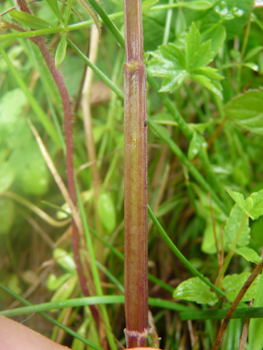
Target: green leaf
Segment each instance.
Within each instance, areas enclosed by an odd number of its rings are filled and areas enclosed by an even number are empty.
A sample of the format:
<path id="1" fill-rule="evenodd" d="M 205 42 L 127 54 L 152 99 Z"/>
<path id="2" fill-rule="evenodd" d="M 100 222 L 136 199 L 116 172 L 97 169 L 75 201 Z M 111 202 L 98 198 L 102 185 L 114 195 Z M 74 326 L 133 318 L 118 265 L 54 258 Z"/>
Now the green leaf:
<path id="1" fill-rule="evenodd" d="M 244 272 L 240 274 L 227 275 L 222 281 L 222 286 L 227 293 L 226 292 L 227 299 L 231 302 L 233 302 L 250 275 L 250 273 L 248 272 Z M 259 275 L 250 286 L 242 299 L 242 302 L 250 301 L 250 300 L 254 299 L 257 291 L 260 280 L 262 275 Z"/>
<path id="2" fill-rule="evenodd" d="M 58 4 L 57 0 L 46 0 L 46 1 L 53 12 L 59 20 L 61 22 L 63 22 L 63 20 L 60 14 L 59 7 L 58 9 Z"/>
<path id="3" fill-rule="evenodd" d="M 55 56 L 55 61 L 56 69 L 64 60 L 66 55 L 67 43 L 66 34 L 63 34 L 57 48 Z"/>
<path id="4" fill-rule="evenodd" d="M 15 149 L 12 153 L 10 157 L 10 164 L 17 175 L 15 181 L 20 188 L 26 193 L 38 195 L 46 193 L 48 189 L 49 181 L 49 172 L 46 165 L 38 146 L 34 140 L 19 149 Z"/>
<path id="5" fill-rule="evenodd" d="M 257 134 L 263 135 L 263 89 L 257 90 L 252 90 L 238 96 L 234 98 L 228 103 L 224 107 L 224 111 L 229 118 L 238 126 Z"/>
<path id="6" fill-rule="evenodd" d="M 199 32 L 194 23 L 192 23 L 189 33 L 186 36 L 185 46 L 186 56 L 187 71 L 190 72 L 197 68 L 199 68 L 208 64 L 209 64 L 214 56 L 214 53 L 210 49 L 211 45 L 211 41 L 209 40 L 201 44 L 201 36 Z"/>
<path id="7" fill-rule="evenodd" d="M 243 194 L 240 193 L 235 191 L 229 190 L 227 190 L 227 191 L 232 198 L 238 205 L 243 211 L 246 215 L 251 217 L 249 212 L 246 208 L 246 202 L 244 198 Z M 252 219 L 254 219 L 253 216 Z"/>
<path id="8" fill-rule="evenodd" d="M 207 11 L 207 13 L 201 17 L 197 13 L 194 20 L 202 20 L 202 27 L 207 30 L 210 26 L 214 26 L 221 21 L 226 30 L 227 36 L 227 40 L 231 39 L 239 34 L 248 21 L 251 14 L 253 10 L 255 0 L 227 0 L 223 1 L 217 1 L 213 10 Z M 211 0 L 210 1 L 213 5 L 215 2 Z M 220 3 L 222 6 L 220 7 Z"/>
<path id="9" fill-rule="evenodd" d="M 194 132 L 193 136 L 190 142 L 188 152 L 188 158 L 191 160 L 199 153 L 202 148 L 205 149 L 207 146 L 207 144 L 203 136 L 202 136 L 196 132 Z"/>
<path id="10" fill-rule="evenodd" d="M 220 90 L 222 90 L 221 86 L 217 84 L 216 83 L 211 81 L 210 79 L 203 75 L 198 75 L 194 74 L 191 77 L 194 81 L 198 82 L 206 87 L 211 91 L 217 95 L 221 98 L 222 98 L 222 94 Z"/>
<path id="11" fill-rule="evenodd" d="M 207 254 L 214 254 L 217 252 L 214 233 L 214 228 L 211 219 L 207 219 L 206 226 L 204 233 L 204 234 L 201 247 L 202 252 L 206 253 Z M 221 222 L 215 220 L 215 228 L 219 251 L 221 251 L 221 233 L 220 235 L 221 229 Z"/>
<path id="12" fill-rule="evenodd" d="M 261 191 L 253 193 L 246 199 L 246 209 L 250 212 L 250 216 L 253 220 L 257 220 L 259 217 L 263 215 L 263 190 L 261 190 Z"/>
<path id="13" fill-rule="evenodd" d="M 0 193 L 8 189 L 11 185 L 14 179 L 15 175 L 15 174 L 12 167 L 10 166 L 9 162 L 5 162 L 0 165 Z"/>
<path id="14" fill-rule="evenodd" d="M 52 291 L 57 289 L 71 277 L 72 277 L 72 273 L 68 273 L 64 274 L 58 278 L 53 274 L 49 274 L 46 285 L 47 288 Z"/>
<path id="15" fill-rule="evenodd" d="M 115 207 L 112 200 L 110 195 L 107 193 L 103 193 L 99 196 L 98 205 L 98 210 L 101 221 L 103 225 L 108 232 L 108 233 L 112 233 L 116 225 L 116 214 Z"/>
<path id="16" fill-rule="evenodd" d="M 0 139 L 9 149 L 19 148 L 26 144 L 28 140 L 32 140 L 32 134 L 26 121 L 23 117 L 23 110 L 26 105 L 27 100 L 25 95 L 21 89 L 17 88 L 18 89 L 11 90 L 2 96 L 0 100 Z M 13 103 L 14 100 L 17 103 Z"/>
<path id="17" fill-rule="evenodd" d="M 263 50 L 263 46 L 258 46 L 254 47 L 246 53 L 245 57 L 244 57 L 243 61 L 246 62 L 253 58 L 254 56 L 258 54 Z"/>
<path id="18" fill-rule="evenodd" d="M 196 303 L 203 304 L 207 304 L 211 306 L 213 306 L 218 300 L 218 299 L 217 295 L 213 292 L 211 292 L 209 286 L 204 283 L 199 277 L 195 277 L 187 280 L 183 282 L 174 290 L 173 294 L 173 298 L 196 302 Z"/>
<path id="19" fill-rule="evenodd" d="M 218 74 L 217 69 L 210 67 L 202 67 L 194 70 L 195 75 L 196 74 L 203 75 L 212 80 L 221 80 L 225 78 L 222 75 Z"/>
<path id="20" fill-rule="evenodd" d="M 67 300 L 72 294 L 74 290 L 77 283 L 78 279 L 77 275 L 75 275 L 70 278 L 63 284 L 61 286 L 54 294 L 51 299 L 51 303 L 52 302 L 63 300 Z M 53 312 L 57 310 L 51 310 Z"/>
<path id="21" fill-rule="evenodd" d="M 59 265 L 63 268 L 71 272 L 73 272 L 77 269 L 76 268 L 75 262 L 72 256 L 72 254 L 70 254 L 66 251 L 65 250 L 60 248 L 56 248 L 53 252 L 53 256 L 56 260 Z"/>
<path id="22" fill-rule="evenodd" d="M 261 262 L 261 258 L 260 257 L 256 252 L 256 251 L 250 248 L 244 247 L 240 248 L 236 248 L 234 245 L 230 244 L 228 244 L 229 249 L 233 250 L 233 251 L 239 255 L 243 256 L 247 261 L 251 261 L 252 262 L 257 263 Z"/>
<path id="23" fill-rule="evenodd" d="M 53 26 L 48 22 L 34 15 L 28 13 L 15 10 L 9 12 L 10 16 L 16 21 L 21 24 L 29 27 L 33 29 L 38 29 L 49 28 Z"/>
<path id="24" fill-rule="evenodd" d="M 1 97 L 0 104 L 0 128 L 4 125 L 8 123 L 10 123 L 10 118 L 12 121 L 12 119 L 16 122 L 18 118 L 21 114 L 25 105 L 26 105 L 27 101 L 26 97 L 22 90 L 18 88 L 17 88 L 13 90 L 10 90 L 5 94 Z M 13 101 L 17 101 L 14 104 Z"/>
<path id="25" fill-rule="evenodd" d="M 258 349 L 262 349 L 263 347 L 263 331 L 262 333 L 263 325 L 263 319 L 261 318 L 259 319 L 252 319 L 250 320 L 249 331 L 249 349 L 251 350 Z M 260 280 L 254 300 L 254 302 L 253 306 L 256 307 L 262 307 L 263 305 L 263 281 L 262 274 L 259 276 L 261 276 Z"/>
<path id="26" fill-rule="evenodd" d="M 199 32 L 194 23 L 192 23 L 190 30 L 185 39 L 185 52 L 174 44 L 170 43 L 167 45 L 160 46 L 158 51 L 150 52 L 151 59 L 147 61 L 148 70 L 152 75 L 164 78 L 160 92 L 172 92 L 186 80 L 189 78 L 200 83 L 221 97 L 221 87 L 218 81 L 224 77 L 217 73 L 217 70 L 211 67 L 205 67 L 211 61 L 214 56 L 214 52 L 210 50 L 211 41 L 209 40 L 201 44 L 201 37 Z"/>
<path id="27" fill-rule="evenodd" d="M 207 10 L 212 7 L 212 4 L 207 1 L 192 1 L 188 2 L 183 2 L 183 7 L 195 10 Z"/>
<path id="28" fill-rule="evenodd" d="M 0 235 L 5 234 L 7 234 L 10 230 L 13 224 L 13 223 L 15 216 L 15 207 L 12 201 L 6 198 L 0 198 Z"/>
<path id="29" fill-rule="evenodd" d="M 91 339 L 90 329 L 92 325 L 92 321 L 90 318 L 86 318 L 85 320 L 78 329 L 77 333 L 84 337 L 84 338 L 88 337 L 89 341 L 94 342 Z M 73 350 L 85 350 L 85 345 L 83 342 L 76 338 L 75 337 L 70 348 Z M 95 329 L 94 328 L 95 334 L 97 333 Z M 96 342 L 93 343 L 97 344 Z"/>
<path id="30" fill-rule="evenodd" d="M 67 202 L 65 203 L 60 207 L 62 210 L 57 212 L 57 215 L 56 215 L 58 219 L 62 220 L 63 219 L 67 219 L 71 214 L 71 210 Z M 67 214 L 68 212 L 68 216 Z"/>
<path id="31" fill-rule="evenodd" d="M 212 26 L 211 24 L 211 31 L 210 31 L 206 34 L 202 34 L 202 41 L 204 42 L 208 40 L 211 40 L 211 50 L 215 53 L 213 54 L 217 54 L 219 50 L 223 45 L 225 41 L 226 37 L 226 31 L 224 26 L 222 25 L 221 25 L 214 27 L 214 23 Z"/>
<path id="32" fill-rule="evenodd" d="M 240 207 L 239 205 L 235 204 L 230 213 L 230 215 L 228 219 L 227 220 L 224 230 L 224 235 L 226 242 L 232 244 L 235 240 L 241 225 L 241 223 L 243 219 L 243 211 Z M 238 239 L 237 244 L 237 245 L 241 247 L 245 246 L 249 243 L 250 237 L 250 229 L 248 225 L 248 218 L 246 222 L 246 223 Z"/>
<path id="33" fill-rule="evenodd" d="M 240 207 L 246 215 L 250 217 L 252 220 L 256 220 L 261 216 L 263 215 L 263 190 L 253 193 L 245 200 L 242 194 L 234 191 L 228 190 L 228 192 L 235 201 Z"/>
<path id="34" fill-rule="evenodd" d="M 258 72 L 259 68 L 260 67 L 256 64 L 252 62 L 246 62 L 248 63 L 243 63 L 242 66 L 250 69 L 256 72 Z"/>
<path id="35" fill-rule="evenodd" d="M 71 14 L 72 2 L 72 0 L 68 0 L 67 2 L 67 6 L 65 12 L 65 24 L 67 25 Z"/>
<path id="36" fill-rule="evenodd" d="M 142 13 L 144 13 L 145 11 L 145 13 L 149 12 L 150 8 L 155 4 L 158 3 L 159 0 L 145 0 L 143 1 L 142 2 Z"/>

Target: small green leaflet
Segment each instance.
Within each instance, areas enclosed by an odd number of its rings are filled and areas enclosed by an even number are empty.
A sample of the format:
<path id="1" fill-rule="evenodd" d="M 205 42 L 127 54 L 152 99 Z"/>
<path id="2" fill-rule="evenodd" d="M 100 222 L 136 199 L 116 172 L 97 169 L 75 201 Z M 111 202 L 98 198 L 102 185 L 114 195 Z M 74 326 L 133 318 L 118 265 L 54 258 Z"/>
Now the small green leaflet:
<path id="1" fill-rule="evenodd" d="M 226 275 L 222 281 L 222 286 L 223 288 L 226 292 L 227 299 L 231 302 L 233 302 L 250 275 L 250 273 L 248 272 L 244 272 L 240 274 Z M 250 286 L 242 299 L 242 302 L 250 301 L 251 300 L 255 297 L 261 277 L 263 275 L 259 275 Z"/>
<path id="2" fill-rule="evenodd" d="M 58 9 L 58 4 L 57 0 L 46 0 L 46 1 L 51 9 L 54 13 L 60 22 L 63 22 L 63 20 L 60 14 L 59 7 Z"/>
<path id="3" fill-rule="evenodd" d="M 98 204 L 98 210 L 101 221 L 108 233 L 112 233 L 116 225 L 116 214 L 115 207 L 110 195 L 107 193 L 101 193 L 99 197 Z"/>
<path id="4" fill-rule="evenodd" d="M 60 266 L 70 272 L 74 272 L 76 269 L 75 261 L 74 260 L 72 256 L 72 254 L 70 254 L 66 251 L 61 248 L 56 248 L 53 252 L 53 256 L 54 258 Z"/>
<path id="5" fill-rule="evenodd" d="M 231 119 L 236 125 L 253 133 L 263 135 L 263 89 L 259 89 L 257 90 L 251 90 L 234 98 L 224 106 L 224 111 L 229 119 Z"/>
<path id="6" fill-rule="evenodd" d="M 52 295 L 51 302 L 52 302 L 69 299 L 73 292 L 77 283 L 78 279 L 77 274 L 75 274 L 73 275 L 57 289 L 53 296 Z M 49 310 L 52 312 L 57 311 L 55 310 Z"/>
<path id="7" fill-rule="evenodd" d="M 261 258 L 259 256 L 256 252 L 256 251 L 252 249 L 247 247 L 237 248 L 233 245 L 232 244 L 228 244 L 229 249 L 233 250 L 234 252 L 243 257 L 248 261 L 254 262 L 255 263 L 259 263 L 261 262 Z"/>
<path id="8" fill-rule="evenodd" d="M 241 225 L 242 220 L 244 215 L 242 210 L 238 204 L 235 204 L 230 213 L 229 217 L 226 222 L 226 224 L 224 230 L 224 238 L 226 242 L 232 244 L 235 240 Z M 248 218 L 244 227 L 238 239 L 237 244 L 238 246 L 242 247 L 246 246 L 249 242 L 250 238 L 250 229 L 248 225 Z"/>
<path id="9" fill-rule="evenodd" d="M 174 290 L 173 294 L 173 298 L 196 302 L 196 303 L 203 304 L 207 304 L 211 306 L 212 306 L 218 301 L 218 297 L 215 293 L 210 291 L 210 287 L 206 284 L 198 277 L 193 277 L 195 278 L 190 278 L 187 280 L 183 282 Z"/>
<path id="10" fill-rule="evenodd" d="M 57 48 L 55 56 L 55 62 L 56 68 L 64 61 L 66 54 L 67 45 L 67 41 L 66 34 L 63 34 Z"/>
<path id="11" fill-rule="evenodd" d="M 152 75 L 164 78 L 160 92 L 172 92 L 187 79 L 191 79 L 201 84 L 221 97 L 221 84 L 218 82 L 224 78 L 217 72 L 217 69 L 210 67 L 206 67 L 212 60 L 215 54 L 211 49 L 211 41 L 209 40 L 201 44 L 201 37 L 199 31 L 193 22 L 189 32 L 185 38 L 185 46 L 184 51 L 172 43 L 160 46 L 159 50 L 149 53 L 153 57 L 147 62 L 148 66 L 148 70 Z"/>
<path id="12" fill-rule="evenodd" d="M 229 195 L 232 197 L 234 201 L 238 204 L 245 214 L 251 218 L 253 220 L 257 220 L 262 214 L 263 216 L 263 190 L 253 193 L 245 200 L 243 195 L 240 193 L 230 190 L 228 190 Z"/>
<path id="13" fill-rule="evenodd" d="M 70 278 L 74 274 L 70 273 L 66 273 L 59 277 L 58 277 L 54 274 L 49 274 L 47 281 L 46 286 L 50 291 L 52 291 L 56 290 Z"/>
<path id="14" fill-rule="evenodd" d="M 202 148 L 204 148 L 204 150 L 207 146 L 207 144 L 203 136 L 199 134 L 196 131 L 195 133 L 194 131 L 193 136 L 190 142 L 188 152 L 188 158 L 191 160 L 199 153 Z"/>
<path id="15" fill-rule="evenodd" d="M 15 10 L 14 10 L 9 13 L 12 18 L 16 21 L 21 24 L 29 27 L 33 29 L 40 29 L 49 28 L 53 26 L 48 22 L 42 19 L 41 18 L 31 14 Z"/>

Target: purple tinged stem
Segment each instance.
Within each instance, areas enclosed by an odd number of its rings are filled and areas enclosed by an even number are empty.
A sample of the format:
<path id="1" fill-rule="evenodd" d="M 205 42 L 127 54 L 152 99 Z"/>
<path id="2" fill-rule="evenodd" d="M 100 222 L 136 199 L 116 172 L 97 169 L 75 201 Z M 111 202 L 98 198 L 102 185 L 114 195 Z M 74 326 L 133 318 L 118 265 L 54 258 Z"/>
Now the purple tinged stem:
<path id="1" fill-rule="evenodd" d="M 72 201 L 75 206 L 77 206 L 77 201 L 74 178 L 73 157 L 73 140 L 72 119 L 72 115 L 69 95 L 66 87 L 60 72 L 56 69 L 54 60 L 50 53 L 43 37 L 38 36 L 31 39 L 38 47 L 43 56 L 57 86 L 61 97 L 64 114 L 65 135 L 66 143 L 66 158 L 67 178 L 69 193 Z M 77 271 L 79 279 L 84 296 L 90 296 L 85 279 L 84 273 L 83 272 L 79 254 L 79 239 L 77 227 L 75 221 L 72 219 L 72 245 L 75 263 L 76 263 Z M 21 11 L 31 14 L 31 12 L 25 0 L 16 0 Z M 97 326 L 99 326 L 99 315 L 97 309 L 92 305 L 90 309 Z"/>
<path id="2" fill-rule="evenodd" d="M 142 23 L 141 4 L 140 0 L 124 0 L 125 26 L 126 56 L 126 62 L 124 66 L 124 90 L 125 96 L 124 100 L 125 122 L 125 241 L 125 284 L 126 344 L 127 348 L 139 347 L 148 345 L 147 337 L 148 333 L 148 273 L 147 262 L 148 258 L 147 253 L 147 128 L 146 105 L 146 77 L 145 68 L 143 62 L 143 40 Z"/>

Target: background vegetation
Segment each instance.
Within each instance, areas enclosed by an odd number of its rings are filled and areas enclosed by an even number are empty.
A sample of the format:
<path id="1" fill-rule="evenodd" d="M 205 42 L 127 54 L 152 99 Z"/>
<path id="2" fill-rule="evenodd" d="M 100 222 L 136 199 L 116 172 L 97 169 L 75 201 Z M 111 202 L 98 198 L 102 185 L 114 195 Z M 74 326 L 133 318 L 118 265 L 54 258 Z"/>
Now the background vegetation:
<path id="1" fill-rule="evenodd" d="M 219 309 L 228 309 L 260 258 L 263 238 L 263 197 L 262 132 L 263 93 L 261 89 L 263 69 L 262 22 L 262 8 L 252 0 L 162 1 L 146 0 L 142 2 L 143 12 L 145 61 L 148 74 L 147 96 L 148 134 L 148 197 L 152 219 L 157 218 L 165 231 L 160 235 L 161 228 L 149 218 L 149 307 L 152 315 L 151 326 L 156 325 L 161 349 L 211 349 L 219 324 Z M 58 91 L 39 51 L 34 43 L 24 37 L 30 37 L 29 28 L 36 30 L 38 35 L 43 35 L 69 92 L 73 114 L 74 144 L 74 166 L 79 197 L 79 205 L 83 203 L 89 230 L 85 227 L 85 236 L 88 247 L 81 241 L 81 257 L 90 294 L 99 296 L 92 303 L 111 303 L 107 308 L 110 325 L 118 346 L 124 343 L 123 330 L 125 326 L 123 302 L 123 244 L 124 240 L 123 207 L 124 195 L 123 172 L 123 64 L 125 60 L 123 46 L 123 9 L 121 0 L 101 1 L 100 5 L 115 23 L 118 30 L 97 16 L 93 2 L 73 1 L 56 3 L 51 1 L 31 2 L 30 7 L 36 18 L 26 16 L 15 10 L 11 11 L 12 1 L 1 1 L 0 114 L 0 251 L 1 310 L 17 308 L 25 299 L 36 306 L 51 301 L 56 302 L 39 311 L 53 310 L 48 314 L 78 333 L 79 339 L 47 321 L 32 308 L 27 316 L 14 309 L 13 316 L 34 329 L 76 350 L 84 349 L 83 336 L 97 349 L 102 346 L 103 330 L 98 333 L 89 309 L 83 300 L 71 246 L 70 210 L 46 163 L 28 121 L 35 126 L 62 180 L 66 183 L 65 148 L 62 105 Z M 239 349 L 244 314 L 230 323 L 221 349 Z M 255 298 L 256 307 L 263 307 L 262 280 L 260 274 L 239 306 L 243 311 L 248 309 L 248 302 Z M 261 318 L 250 323 L 248 349 L 263 349 Z M 92 83 L 85 80 L 87 57 L 95 53 L 96 40 L 99 44 L 97 56 L 93 61 L 96 69 Z M 199 279 L 189 279 L 197 276 L 196 270 L 215 284 L 215 292 Z M 100 28 L 100 38 L 95 40 L 90 29 L 93 22 Z M 92 118 L 86 126 L 84 105 L 88 106 Z M 9 23 L 18 23 L 26 32 L 19 32 Z M 94 282 L 94 270 L 99 269 L 101 279 Z M 200 310 L 197 320 L 191 320 L 193 312 Z M 106 309 L 100 311 L 107 325 Z M 58 300 L 74 299 L 59 306 Z M 174 246 L 187 258 L 185 262 Z M 204 314 L 206 309 L 212 309 L 212 313 Z M 97 283 L 103 288 L 103 298 Z"/>

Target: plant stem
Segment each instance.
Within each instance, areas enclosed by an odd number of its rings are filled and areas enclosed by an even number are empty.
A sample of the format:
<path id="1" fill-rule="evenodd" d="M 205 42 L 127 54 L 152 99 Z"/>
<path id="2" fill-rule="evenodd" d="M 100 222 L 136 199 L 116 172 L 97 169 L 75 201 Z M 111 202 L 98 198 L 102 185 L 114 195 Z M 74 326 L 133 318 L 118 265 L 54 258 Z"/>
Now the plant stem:
<path id="1" fill-rule="evenodd" d="M 142 25 L 141 0 L 124 0 L 126 53 L 126 62 L 124 66 L 124 93 L 125 133 L 124 149 L 125 157 L 125 282 L 126 346 L 129 348 L 147 346 L 148 324 L 148 301 L 147 256 L 147 128 L 146 105 L 146 79 L 145 68 L 143 62 L 143 38 Z"/>
<path id="2" fill-rule="evenodd" d="M 88 157 L 90 162 L 92 163 L 90 168 L 91 168 L 92 179 L 94 194 L 94 211 L 95 223 L 96 231 L 102 236 L 102 229 L 100 220 L 98 212 L 98 203 L 100 192 L 100 185 L 101 183 L 99 171 L 96 160 L 97 158 L 95 145 L 92 128 L 92 120 L 90 100 L 91 88 L 94 72 L 90 67 L 87 67 L 86 72 L 85 79 L 82 92 L 82 101 L 83 117 L 87 151 Z M 91 28 L 90 39 L 90 49 L 89 54 L 91 63 L 96 64 L 99 42 L 99 32 L 96 26 L 92 24 Z M 98 260 L 103 263 L 103 248 L 100 243 L 97 248 Z"/>
<path id="3" fill-rule="evenodd" d="M 226 315 L 222 325 L 221 326 L 218 332 L 216 339 L 214 343 L 213 350 L 217 350 L 221 342 L 223 335 L 232 316 L 235 310 L 240 302 L 247 291 L 248 289 L 259 274 L 261 271 L 263 267 L 263 259 L 256 267 L 251 274 L 245 283 L 235 299 Z"/>
<path id="4" fill-rule="evenodd" d="M 74 180 L 73 157 L 73 141 L 72 118 L 70 100 L 68 92 L 60 72 L 56 69 L 54 60 L 50 53 L 43 37 L 38 36 L 31 39 L 38 47 L 55 82 L 58 88 L 62 102 L 64 114 L 65 135 L 66 141 L 66 159 L 67 179 L 70 198 L 74 206 L 77 207 L 77 200 Z M 72 223 L 72 247 L 78 275 L 81 286 L 84 296 L 88 296 L 90 295 L 88 290 L 79 255 L 79 237 L 76 222 L 73 218 Z M 18 0 L 17 2 L 21 11 L 31 14 L 29 9 L 25 0 Z M 97 309 L 95 307 L 91 307 L 90 309 L 97 326 L 99 325 L 99 317 Z"/>

